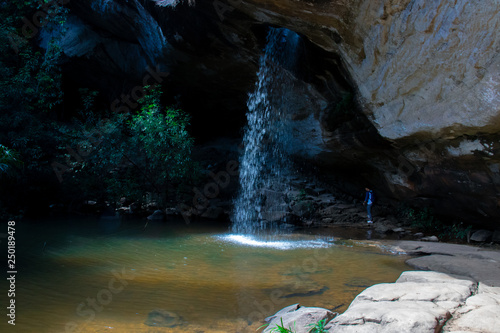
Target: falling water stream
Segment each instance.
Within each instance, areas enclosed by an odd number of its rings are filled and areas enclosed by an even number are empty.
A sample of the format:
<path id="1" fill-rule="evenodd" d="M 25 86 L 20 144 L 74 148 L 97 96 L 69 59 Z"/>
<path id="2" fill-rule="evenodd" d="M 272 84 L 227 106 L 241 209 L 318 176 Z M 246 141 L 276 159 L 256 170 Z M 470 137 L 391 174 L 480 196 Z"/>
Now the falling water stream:
<path id="1" fill-rule="evenodd" d="M 248 109 L 247 116 L 248 122 L 243 141 L 245 147 L 240 166 L 240 190 L 239 195 L 235 202 L 233 232 L 241 234 L 255 234 L 260 230 L 278 228 L 270 222 L 282 220 L 284 216 L 283 201 L 282 197 L 287 185 L 286 179 L 290 174 L 287 146 L 290 140 L 290 132 L 287 123 L 290 107 L 290 98 L 293 93 L 294 72 L 297 66 L 297 57 L 300 44 L 300 36 L 290 30 L 282 28 L 270 28 L 264 53 L 261 57 L 260 64 L 254 91 L 250 94 L 247 104 Z"/>

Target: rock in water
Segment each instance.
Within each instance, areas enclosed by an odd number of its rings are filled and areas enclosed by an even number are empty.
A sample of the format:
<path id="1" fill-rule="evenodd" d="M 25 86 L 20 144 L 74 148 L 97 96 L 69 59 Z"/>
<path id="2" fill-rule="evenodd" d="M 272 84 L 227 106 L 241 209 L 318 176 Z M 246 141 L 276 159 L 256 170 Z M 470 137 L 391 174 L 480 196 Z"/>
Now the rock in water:
<path id="1" fill-rule="evenodd" d="M 334 318 L 336 314 L 326 309 L 315 307 L 301 307 L 297 304 L 292 306 L 284 308 L 273 316 L 269 317 L 270 323 L 264 331 L 264 333 L 274 332 L 278 325 L 280 325 L 282 321 L 285 328 L 291 328 L 293 332 L 300 333 L 308 333 L 311 329 L 311 324 L 313 325 L 321 320 L 325 320 L 327 322 Z"/>
<path id="2" fill-rule="evenodd" d="M 154 213 L 146 218 L 149 220 L 163 220 L 165 216 L 162 210 L 157 210 L 153 212 Z"/>
<path id="3" fill-rule="evenodd" d="M 145 325 L 157 327 L 167 327 L 172 328 L 183 324 L 182 318 L 178 315 L 172 312 L 166 310 L 160 309 L 155 309 L 149 313 L 147 320 L 145 321 Z"/>
<path id="4" fill-rule="evenodd" d="M 479 230 L 475 232 L 474 232 L 470 238 L 470 240 L 477 242 L 486 242 L 491 238 L 493 234 L 491 231 L 485 230 Z"/>

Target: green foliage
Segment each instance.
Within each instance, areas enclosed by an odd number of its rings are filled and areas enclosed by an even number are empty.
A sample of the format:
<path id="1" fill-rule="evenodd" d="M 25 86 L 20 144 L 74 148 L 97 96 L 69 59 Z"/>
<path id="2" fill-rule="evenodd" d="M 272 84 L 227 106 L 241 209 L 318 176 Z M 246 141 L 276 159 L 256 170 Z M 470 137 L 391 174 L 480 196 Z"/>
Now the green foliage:
<path id="1" fill-rule="evenodd" d="M 410 221 L 412 227 L 424 230 L 425 231 L 434 233 L 439 235 L 439 238 L 453 240 L 459 240 L 463 241 L 466 240 L 472 228 L 470 225 L 466 227 L 462 223 L 450 225 L 447 225 L 435 217 L 434 211 L 430 208 L 426 207 L 422 209 L 417 209 L 405 207 L 399 209 L 400 216 L 406 218 Z"/>
<path id="2" fill-rule="evenodd" d="M 281 325 L 277 324 L 276 323 L 276 327 L 272 328 L 270 332 L 285 333 L 295 333 L 293 332 L 297 330 L 295 328 L 295 324 L 294 322 L 294 326 L 293 330 L 292 327 L 286 328 L 285 328 L 283 323 L 283 319 L 281 317 Z"/>
<path id="3" fill-rule="evenodd" d="M 58 6 L 43 6 L 51 1 L 33 1 L 19 1 L 3 2 L 1 6 L 0 19 L 0 108 L 5 109 L 46 111 L 52 109 L 62 101 L 61 76 L 59 64 L 62 52 L 55 38 L 49 42 L 46 50 L 39 49 L 36 44 L 37 40 L 36 34 L 26 35 L 27 30 L 22 28 L 25 22 L 29 22 L 35 12 L 45 10 L 49 12 L 45 21 L 41 23 L 45 29 L 63 24 L 67 14 L 67 10 Z"/>
<path id="4" fill-rule="evenodd" d="M 20 166 L 22 163 L 18 153 L 12 149 L 10 149 L 1 144 L 0 145 L 0 173 L 6 173 L 10 171 L 13 166 Z"/>
<path id="5" fill-rule="evenodd" d="M 440 238 L 457 239 L 463 241 L 468 240 L 468 238 L 471 232 L 472 228 L 473 227 L 470 225 L 466 227 L 461 223 L 458 224 L 454 224 L 450 226 L 444 226 L 441 231 Z"/>
<path id="6" fill-rule="evenodd" d="M 432 209 L 425 207 L 425 208 L 418 210 L 413 209 L 409 208 L 405 215 L 410 219 L 412 226 L 418 228 L 430 231 L 438 230 L 441 227 L 442 223 L 435 218 L 434 214 Z"/>
<path id="7" fill-rule="evenodd" d="M 117 114 L 111 119 L 98 121 L 97 124 L 87 123 L 77 132 L 68 132 L 68 136 L 72 136 L 71 146 L 90 152 L 83 162 L 73 159 L 69 166 L 73 172 L 73 180 L 87 196 L 105 195 L 104 199 L 116 201 L 123 197 L 140 202 L 146 201 L 146 197 L 164 206 L 169 192 L 196 173 L 196 168 L 191 159 L 191 152 L 194 142 L 187 129 L 189 125 L 189 116 L 180 110 L 170 108 L 162 109 L 159 101 L 160 91 L 146 86 L 148 93 L 146 97 L 139 101 L 141 108 L 136 115 Z M 70 154 L 64 145 L 61 150 L 69 160 Z M 96 143 L 95 132 L 100 139 Z"/>
<path id="8" fill-rule="evenodd" d="M 324 320 L 319 320 L 318 322 L 313 324 L 309 324 L 309 325 L 311 328 L 309 332 L 312 333 L 326 333 L 328 332 L 325 327 L 327 323 L 326 319 L 322 319 Z"/>
<path id="9" fill-rule="evenodd" d="M 49 12 L 45 20 L 39 14 L 37 24 L 48 31 L 50 26 L 55 27 L 63 23 L 68 11 L 62 7 L 53 5 L 54 1 L 24 0 L 26 1 L 3 1 L 0 6 L 0 142 L 19 153 L 16 159 L 23 160 L 23 169 L 9 168 L 16 171 L 9 177 L 2 177 L 0 187 L 0 210 L 7 213 L 1 215 L 18 216 L 28 205 L 35 206 L 40 214 L 40 207 L 48 207 L 50 198 L 49 191 L 57 192 L 51 188 L 56 180 L 49 163 L 55 157 L 58 132 L 50 119 L 53 115 L 52 111 L 62 100 L 60 61 L 62 54 L 56 39 L 48 42 L 47 50 L 38 47 L 40 27 L 36 28 L 33 22 L 33 15 L 42 11 Z M 31 22 L 36 31 L 25 30 L 25 22 Z"/>
<path id="10" fill-rule="evenodd" d="M 87 120 L 88 118 L 93 116 L 93 109 L 96 97 L 98 96 L 99 92 L 97 91 L 93 91 L 87 88 L 80 88 L 79 90 L 80 98 L 81 96 L 82 109 L 80 112 Z"/>

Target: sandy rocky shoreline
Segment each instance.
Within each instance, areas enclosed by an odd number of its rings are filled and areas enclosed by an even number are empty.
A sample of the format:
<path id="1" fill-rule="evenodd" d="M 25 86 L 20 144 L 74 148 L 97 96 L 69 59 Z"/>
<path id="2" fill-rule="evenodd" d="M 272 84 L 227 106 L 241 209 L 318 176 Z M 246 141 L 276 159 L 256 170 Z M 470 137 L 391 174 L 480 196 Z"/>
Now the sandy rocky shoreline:
<path id="1" fill-rule="evenodd" d="M 329 332 L 354 333 L 400 333 L 404 332 L 425 333 L 450 332 L 457 333 L 469 332 L 482 333 L 500 333 L 500 251 L 494 251 L 472 246 L 432 242 L 412 241 L 394 241 L 389 243 L 393 251 L 404 253 L 413 257 L 406 262 L 419 270 L 403 272 L 396 282 L 379 284 L 369 287 L 357 296 L 344 313 L 338 314 L 322 308 L 302 307 L 298 304 L 288 306 L 266 319 L 270 324 L 264 332 L 268 332 L 283 320 L 285 327 L 295 327 L 295 333 L 309 333 L 310 325 L 324 319 L 328 321 L 327 328 Z"/>

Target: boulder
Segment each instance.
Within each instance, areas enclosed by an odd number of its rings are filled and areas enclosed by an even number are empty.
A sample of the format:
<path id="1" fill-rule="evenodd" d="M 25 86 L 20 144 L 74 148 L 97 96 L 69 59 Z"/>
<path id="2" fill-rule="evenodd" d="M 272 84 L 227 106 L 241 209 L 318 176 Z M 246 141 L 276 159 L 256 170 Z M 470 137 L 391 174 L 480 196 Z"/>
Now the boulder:
<path id="1" fill-rule="evenodd" d="M 339 213 L 341 211 L 336 205 L 332 205 L 318 211 L 318 214 L 325 217 L 330 217 L 334 215 Z"/>
<path id="2" fill-rule="evenodd" d="M 493 233 L 491 231 L 485 230 L 478 230 L 471 235 L 470 239 L 471 241 L 480 242 L 485 242 L 489 241 L 492 237 Z"/>
<path id="3" fill-rule="evenodd" d="M 165 215 L 168 216 L 178 215 L 179 213 L 178 209 L 174 207 L 169 207 L 171 208 L 166 208 L 165 211 Z"/>
<path id="4" fill-rule="evenodd" d="M 330 194 L 322 194 L 316 198 L 316 202 L 320 205 L 325 206 L 333 204 L 335 201 L 336 200 L 334 196 Z"/>
<path id="5" fill-rule="evenodd" d="M 182 318 L 178 315 L 172 312 L 166 310 L 160 309 L 155 309 L 148 314 L 148 317 L 145 322 L 145 325 L 156 327 L 167 327 L 172 328 L 183 324 Z"/>
<path id="6" fill-rule="evenodd" d="M 301 201 L 294 202 L 296 203 L 291 207 L 291 212 L 295 215 L 299 217 L 304 217 L 308 216 L 314 212 L 316 205 L 314 201 L 312 200 L 301 200 Z"/>
<path id="7" fill-rule="evenodd" d="M 268 327 L 262 332 L 267 333 L 273 332 L 275 328 L 282 323 L 285 328 L 289 328 L 295 333 L 309 333 L 312 325 L 316 324 L 318 321 L 323 320 L 329 321 L 337 315 L 335 313 L 323 308 L 311 307 L 297 307 L 297 305 L 293 305 L 293 306 L 285 308 L 269 318 L 271 318 Z"/>
<path id="8" fill-rule="evenodd" d="M 293 312 L 299 309 L 300 307 L 299 303 L 285 307 L 273 315 L 266 318 L 265 317 L 265 321 L 269 323 L 276 318 L 279 318 L 286 314 L 290 312 Z"/>
<path id="9" fill-rule="evenodd" d="M 422 241 L 431 242 L 439 242 L 439 240 L 437 236 L 429 236 L 425 237 L 422 237 L 421 239 Z"/>
<path id="10" fill-rule="evenodd" d="M 357 296 L 346 311 L 332 320 L 328 325 L 329 331 L 337 333 L 374 333 L 399 332 L 422 333 L 436 333 L 444 325 L 454 311 L 470 297 L 475 289 L 475 283 L 469 280 L 450 276 L 435 272 L 404 272 L 396 283 L 386 283 L 373 286 L 365 290 Z"/>
<path id="11" fill-rule="evenodd" d="M 147 217 L 148 220 L 163 220 L 165 217 L 164 212 L 161 210 L 155 210 L 152 214 Z"/>

